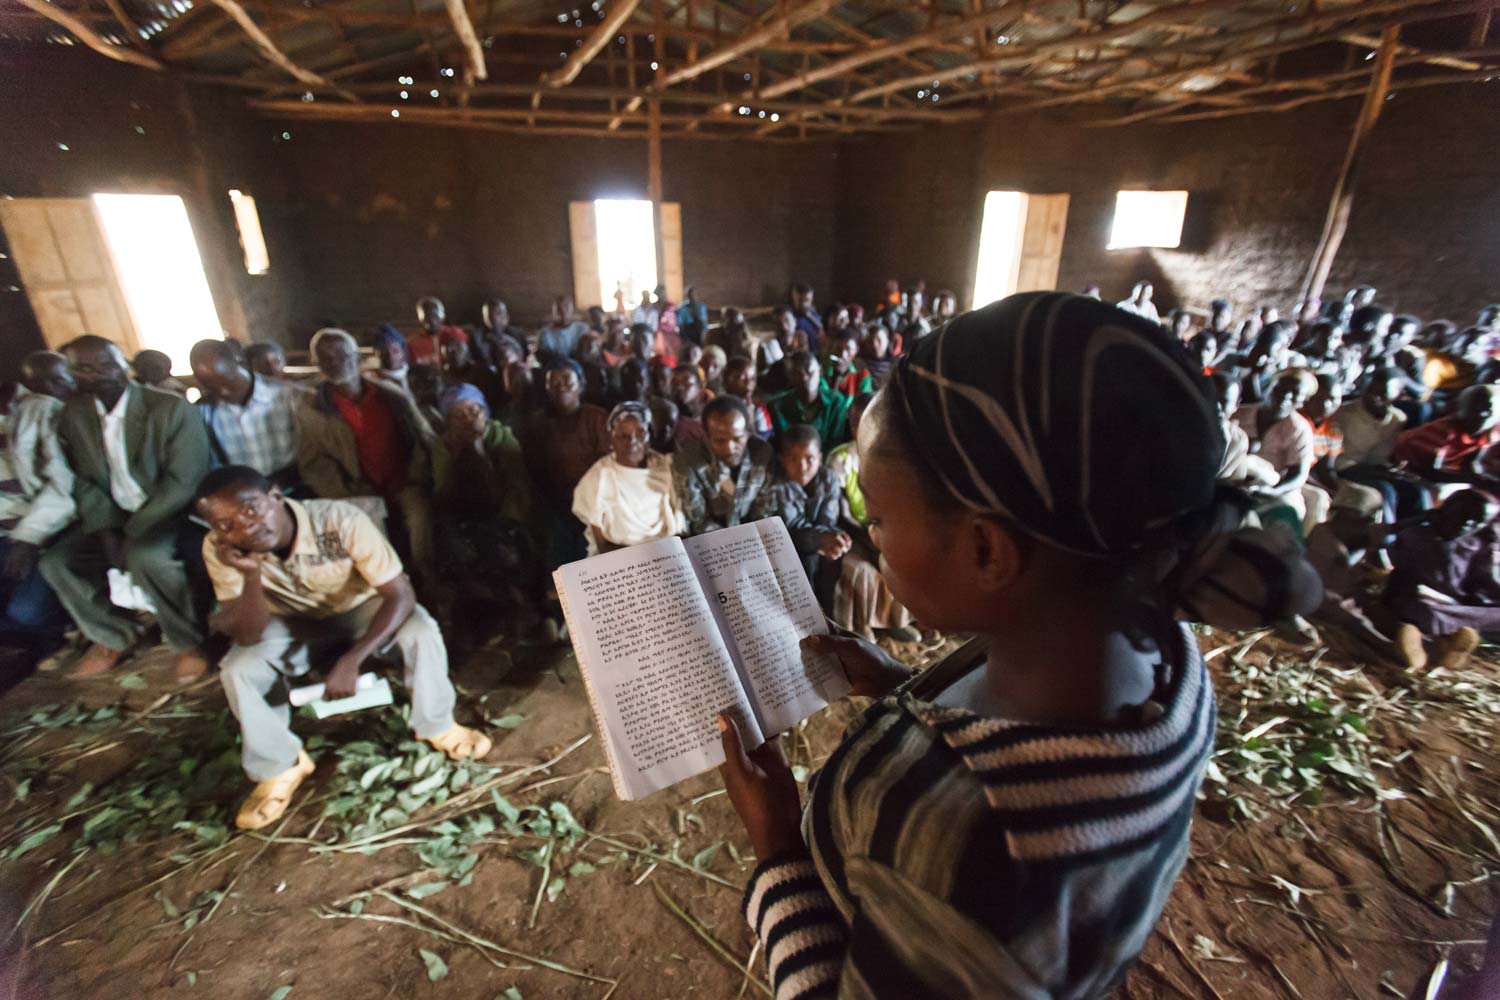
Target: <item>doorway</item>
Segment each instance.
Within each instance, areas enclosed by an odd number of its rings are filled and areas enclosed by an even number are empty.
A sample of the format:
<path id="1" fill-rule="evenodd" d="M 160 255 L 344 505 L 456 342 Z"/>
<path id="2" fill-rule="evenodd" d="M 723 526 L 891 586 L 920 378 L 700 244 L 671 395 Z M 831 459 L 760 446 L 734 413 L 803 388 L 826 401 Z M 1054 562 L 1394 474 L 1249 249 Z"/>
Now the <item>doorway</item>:
<path id="1" fill-rule="evenodd" d="M 598 271 L 600 285 L 598 302 L 609 308 L 612 303 L 618 311 L 627 312 L 639 303 L 642 292 L 653 292 L 658 284 L 656 261 L 656 238 L 652 204 L 649 200 L 600 199 L 594 202 Z"/>
<path id="2" fill-rule="evenodd" d="M 28 298 L 47 346 L 54 350 L 86 332 L 115 341 L 130 358 L 147 347 L 168 353 L 178 373 L 188 372 L 188 353 L 194 342 L 223 334 L 182 198 L 174 195 L 98 194 L 86 199 L 14 199 L 0 202 L 0 215 Z"/>
<path id="3" fill-rule="evenodd" d="M 679 203 L 662 202 L 654 213 L 652 201 L 640 199 L 600 199 L 591 201 L 569 202 L 569 215 L 575 303 L 580 310 L 596 304 L 613 311 L 621 301 L 627 313 L 639 303 L 641 294 L 665 285 L 668 300 L 680 303 L 683 291 L 681 216 Z"/>
<path id="4" fill-rule="evenodd" d="M 1016 191 L 989 191 L 985 198 L 975 274 L 972 308 L 979 308 L 1019 291 L 1050 290 L 1056 286 L 1069 200 L 1069 194 L 1033 194 Z"/>

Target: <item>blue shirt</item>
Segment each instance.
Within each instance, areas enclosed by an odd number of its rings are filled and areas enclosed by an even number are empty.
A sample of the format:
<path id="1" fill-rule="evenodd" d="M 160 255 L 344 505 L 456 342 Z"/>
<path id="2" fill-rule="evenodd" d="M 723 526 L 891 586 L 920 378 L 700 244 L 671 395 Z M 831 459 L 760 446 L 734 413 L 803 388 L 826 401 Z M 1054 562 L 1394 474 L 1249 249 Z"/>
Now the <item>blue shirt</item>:
<path id="1" fill-rule="evenodd" d="M 821 316 L 816 309 L 810 307 L 806 314 L 798 314 L 794 313 L 797 329 L 801 330 L 807 335 L 809 352 L 817 356 L 818 340 L 822 330 Z"/>
<path id="2" fill-rule="evenodd" d="M 576 321 L 564 327 L 546 326 L 540 331 L 537 344 L 537 355 L 544 364 L 552 360 L 570 358 L 581 336 L 590 330 L 586 323 Z"/>

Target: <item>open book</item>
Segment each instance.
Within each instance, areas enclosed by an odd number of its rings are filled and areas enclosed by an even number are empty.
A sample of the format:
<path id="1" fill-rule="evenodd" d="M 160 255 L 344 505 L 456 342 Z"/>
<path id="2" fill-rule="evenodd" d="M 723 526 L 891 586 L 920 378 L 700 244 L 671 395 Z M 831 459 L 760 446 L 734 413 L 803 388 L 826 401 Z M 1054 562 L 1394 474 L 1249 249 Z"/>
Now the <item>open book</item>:
<path id="1" fill-rule="evenodd" d="M 762 744 L 848 692 L 850 685 L 835 657 L 802 652 L 801 638 L 827 632 L 826 623 L 783 521 L 772 518 L 687 539 L 671 538 L 633 546 L 563 566 L 553 575 L 619 797 L 636 800 L 724 762 L 716 715 L 726 710 L 736 715 L 746 749 Z"/>

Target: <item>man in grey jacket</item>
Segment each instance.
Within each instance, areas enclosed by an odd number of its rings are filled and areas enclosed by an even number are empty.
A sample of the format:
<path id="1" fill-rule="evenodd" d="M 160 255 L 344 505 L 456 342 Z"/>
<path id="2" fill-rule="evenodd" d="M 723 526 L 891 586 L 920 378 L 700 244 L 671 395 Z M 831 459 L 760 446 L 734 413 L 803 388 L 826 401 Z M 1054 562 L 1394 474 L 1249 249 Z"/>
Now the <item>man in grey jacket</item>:
<path id="1" fill-rule="evenodd" d="M 17 492 L 6 496 L 6 514 L 0 527 L 0 574 L 5 578 L 6 600 L 0 630 L 6 642 L 25 648 L 34 662 L 60 645 L 69 618 L 37 565 L 41 549 L 74 520 L 73 474 L 63 455 L 56 427 L 65 401 L 73 395 L 76 386 L 62 355 L 40 350 L 23 359 L 21 372 L 26 394 L 13 403 L 10 416 L 9 458 Z"/>

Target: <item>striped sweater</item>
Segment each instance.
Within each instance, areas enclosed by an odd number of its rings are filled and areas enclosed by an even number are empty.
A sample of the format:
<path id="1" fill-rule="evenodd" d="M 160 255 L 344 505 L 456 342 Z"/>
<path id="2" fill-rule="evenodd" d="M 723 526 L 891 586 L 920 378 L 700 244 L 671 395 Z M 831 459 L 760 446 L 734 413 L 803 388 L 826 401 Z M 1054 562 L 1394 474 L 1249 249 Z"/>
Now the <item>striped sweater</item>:
<path id="1" fill-rule="evenodd" d="M 1185 862 L 1194 796 L 1213 742 L 1214 708 L 1208 672 L 1191 632 L 1184 626 L 1165 644 L 1156 695 L 1133 725 L 1112 729 L 1075 730 L 1020 724 L 922 700 L 984 655 L 984 641 L 975 641 L 872 707 L 851 729 L 812 784 L 803 825 L 808 854 L 765 859 L 752 875 L 743 902 L 747 919 L 764 946 L 777 998 L 1096 997 L 1116 987 L 1143 947 Z"/>

